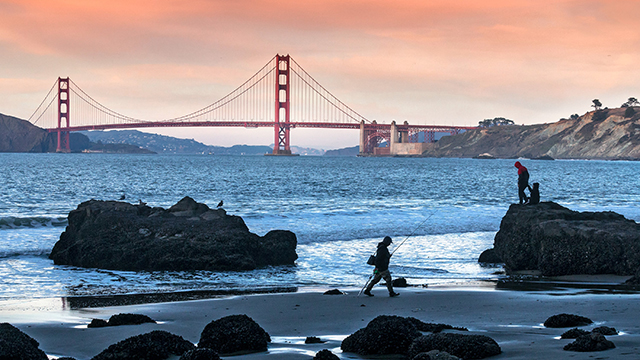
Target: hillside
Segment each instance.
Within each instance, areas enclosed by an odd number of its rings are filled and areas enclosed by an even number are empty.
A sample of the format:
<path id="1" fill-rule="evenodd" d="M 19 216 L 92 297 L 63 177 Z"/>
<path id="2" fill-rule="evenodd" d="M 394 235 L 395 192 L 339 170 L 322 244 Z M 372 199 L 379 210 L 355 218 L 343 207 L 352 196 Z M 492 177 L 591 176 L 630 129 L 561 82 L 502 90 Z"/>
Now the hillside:
<path id="1" fill-rule="evenodd" d="M 57 143 L 57 133 L 49 133 L 45 130 L 36 126 L 25 120 L 2 114 L 0 114 L 0 152 L 34 152 L 38 153 L 45 152 L 55 152 Z M 87 137 L 78 133 L 70 133 L 71 151 L 81 151 L 90 147 L 91 143 Z"/>
<path id="2" fill-rule="evenodd" d="M 625 117 L 625 108 L 607 109 L 589 112 L 576 119 L 563 119 L 555 123 L 525 126 L 498 126 L 473 130 L 454 136 L 444 137 L 424 152 L 422 156 L 435 157 L 473 157 L 486 152 L 497 158 L 538 158 L 546 155 L 556 159 L 640 159 L 640 107 L 634 107 L 635 113 L 632 117 Z"/>

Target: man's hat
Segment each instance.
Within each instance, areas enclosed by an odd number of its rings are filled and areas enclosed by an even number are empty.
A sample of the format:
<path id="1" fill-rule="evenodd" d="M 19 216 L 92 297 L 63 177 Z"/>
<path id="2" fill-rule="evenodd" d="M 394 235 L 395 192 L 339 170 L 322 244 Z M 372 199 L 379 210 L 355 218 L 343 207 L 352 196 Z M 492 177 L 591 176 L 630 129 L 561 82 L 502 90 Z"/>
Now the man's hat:
<path id="1" fill-rule="evenodd" d="M 385 239 L 384 237 L 383 242 L 388 242 L 390 245 L 392 242 L 392 241 L 391 237 L 387 236 L 385 236 Z"/>

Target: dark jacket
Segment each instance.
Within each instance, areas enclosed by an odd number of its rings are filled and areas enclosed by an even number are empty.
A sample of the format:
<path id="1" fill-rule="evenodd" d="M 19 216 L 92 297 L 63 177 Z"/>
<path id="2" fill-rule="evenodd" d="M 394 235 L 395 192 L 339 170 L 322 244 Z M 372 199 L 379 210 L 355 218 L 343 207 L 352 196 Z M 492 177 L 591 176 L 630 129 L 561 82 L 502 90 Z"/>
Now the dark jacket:
<path id="1" fill-rule="evenodd" d="M 527 168 L 522 165 L 518 162 L 517 163 L 516 161 L 515 166 L 518 170 L 518 186 L 521 188 L 526 188 L 528 185 L 529 178 L 529 174 Z"/>
<path id="2" fill-rule="evenodd" d="M 376 269 L 382 272 L 388 270 L 390 259 L 390 254 L 388 249 L 388 245 L 383 242 L 379 242 L 378 246 L 375 263 Z"/>

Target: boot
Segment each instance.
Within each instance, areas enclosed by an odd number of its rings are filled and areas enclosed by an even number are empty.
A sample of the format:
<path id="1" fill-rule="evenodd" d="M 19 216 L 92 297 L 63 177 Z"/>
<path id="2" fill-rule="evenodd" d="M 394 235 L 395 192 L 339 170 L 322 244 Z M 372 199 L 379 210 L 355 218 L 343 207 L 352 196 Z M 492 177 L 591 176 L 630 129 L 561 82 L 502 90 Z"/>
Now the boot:
<path id="1" fill-rule="evenodd" d="M 369 289 L 368 289 L 364 291 L 364 294 L 371 297 L 375 296 L 370 292 L 370 290 Z"/>
<path id="2" fill-rule="evenodd" d="M 401 294 L 394 292 L 392 292 L 390 293 L 389 294 L 390 297 L 395 297 L 400 295 Z"/>

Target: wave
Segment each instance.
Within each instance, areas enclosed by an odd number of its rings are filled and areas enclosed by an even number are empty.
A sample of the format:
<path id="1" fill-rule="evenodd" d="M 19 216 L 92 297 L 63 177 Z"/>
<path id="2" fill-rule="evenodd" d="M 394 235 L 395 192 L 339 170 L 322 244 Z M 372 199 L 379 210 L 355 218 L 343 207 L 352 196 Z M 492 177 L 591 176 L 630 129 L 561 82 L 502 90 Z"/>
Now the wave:
<path id="1" fill-rule="evenodd" d="M 0 230 L 7 230 L 25 228 L 52 227 L 63 227 L 67 226 L 68 222 L 66 217 L 15 217 L 9 216 L 7 217 L 0 217 Z"/>
<path id="2" fill-rule="evenodd" d="M 43 257 L 48 258 L 48 257 L 52 250 L 52 248 L 42 248 L 38 249 L 26 249 L 10 250 L 8 249 L 0 250 L 0 259 L 19 258 L 17 257 L 28 256 Z"/>

